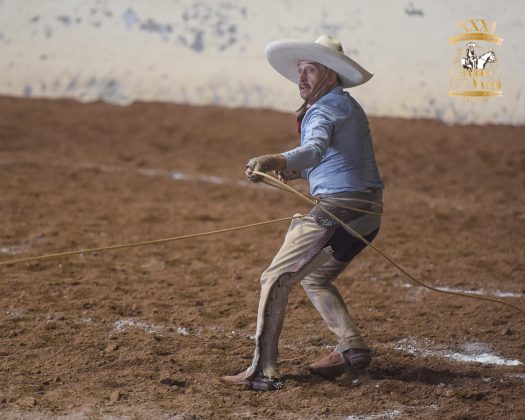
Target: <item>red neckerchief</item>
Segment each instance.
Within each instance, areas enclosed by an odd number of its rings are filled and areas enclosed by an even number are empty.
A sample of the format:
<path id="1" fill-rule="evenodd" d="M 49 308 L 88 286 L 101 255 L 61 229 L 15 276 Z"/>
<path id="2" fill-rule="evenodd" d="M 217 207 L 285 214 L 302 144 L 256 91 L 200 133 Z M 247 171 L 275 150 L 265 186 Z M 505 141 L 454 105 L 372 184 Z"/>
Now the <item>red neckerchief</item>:
<path id="1" fill-rule="evenodd" d="M 304 118 L 306 111 L 305 109 L 305 111 L 297 116 L 297 122 L 296 120 L 297 130 L 300 135 L 301 133 L 301 127 L 302 121 Z"/>

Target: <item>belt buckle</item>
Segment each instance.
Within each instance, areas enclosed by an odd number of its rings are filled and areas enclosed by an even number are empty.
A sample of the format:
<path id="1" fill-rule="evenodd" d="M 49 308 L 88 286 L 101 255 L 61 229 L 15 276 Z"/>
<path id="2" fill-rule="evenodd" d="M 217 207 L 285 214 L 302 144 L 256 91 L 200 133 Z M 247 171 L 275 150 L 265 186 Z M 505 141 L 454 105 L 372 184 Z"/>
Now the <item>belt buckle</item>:
<path id="1" fill-rule="evenodd" d="M 380 190 L 378 189 L 380 188 L 372 187 L 368 187 L 364 189 L 359 192 L 370 193 L 375 193 Z"/>

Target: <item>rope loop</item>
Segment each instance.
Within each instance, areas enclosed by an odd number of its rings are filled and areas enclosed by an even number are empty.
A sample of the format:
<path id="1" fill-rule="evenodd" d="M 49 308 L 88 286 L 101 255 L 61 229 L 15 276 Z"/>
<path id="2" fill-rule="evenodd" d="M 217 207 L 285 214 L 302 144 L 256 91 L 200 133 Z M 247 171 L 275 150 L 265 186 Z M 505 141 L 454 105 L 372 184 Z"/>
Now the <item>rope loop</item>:
<path id="1" fill-rule="evenodd" d="M 304 194 L 286 184 L 282 183 L 275 178 L 265 173 L 254 171 L 253 173 L 263 178 L 263 182 L 270 186 L 285 190 L 294 194 L 318 208 L 330 217 L 335 220 L 349 233 L 362 241 L 385 259 L 391 264 L 404 274 L 414 283 L 429 290 L 439 293 L 464 297 L 483 301 L 487 301 L 505 305 L 512 307 L 520 312 L 525 313 L 525 310 L 511 303 L 486 296 L 475 296 L 460 292 L 442 290 L 427 284 L 417 279 L 411 275 L 391 258 L 380 250 L 347 224 L 320 205 L 310 196 Z M 277 185 L 278 183 L 282 185 Z"/>

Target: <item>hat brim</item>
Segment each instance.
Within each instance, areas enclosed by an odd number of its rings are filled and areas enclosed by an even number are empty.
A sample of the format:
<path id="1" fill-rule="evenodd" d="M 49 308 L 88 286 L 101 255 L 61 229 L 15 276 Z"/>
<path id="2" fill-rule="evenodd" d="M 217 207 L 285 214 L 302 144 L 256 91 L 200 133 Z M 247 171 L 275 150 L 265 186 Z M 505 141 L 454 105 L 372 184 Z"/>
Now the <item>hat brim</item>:
<path id="1" fill-rule="evenodd" d="M 283 76 L 294 83 L 298 84 L 298 73 L 297 66 L 299 61 L 310 61 L 319 63 L 335 71 L 338 75 L 344 88 L 354 87 L 362 84 L 368 81 L 373 75 L 349 57 L 339 52 L 315 42 L 308 42 L 291 39 L 284 39 L 286 40 L 275 41 L 267 45 L 266 50 L 266 56 L 268 61 L 273 68 Z"/>

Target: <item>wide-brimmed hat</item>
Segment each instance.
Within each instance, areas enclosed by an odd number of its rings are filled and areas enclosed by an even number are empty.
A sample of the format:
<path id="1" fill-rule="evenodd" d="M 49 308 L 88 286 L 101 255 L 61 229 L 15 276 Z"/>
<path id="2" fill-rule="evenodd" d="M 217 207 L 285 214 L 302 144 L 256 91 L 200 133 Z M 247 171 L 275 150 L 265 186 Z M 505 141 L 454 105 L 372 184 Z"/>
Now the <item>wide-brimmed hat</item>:
<path id="1" fill-rule="evenodd" d="M 266 48 L 266 57 L 271 66 L 287 79 L 298 84 L 298 71 L 297 66 L 299 61 L 310 61 L 319 63 L 335 71 L 338 75 L 341 81 L 343 88 L 347 88 L 360 85 L 368 81 L 373 75 L 345 54 L 340 41 L 333 37 L 328 35 L 323 35 L 314 42 L 309 42 L 293 39 L 288 39 L 271 42 Z"/>

